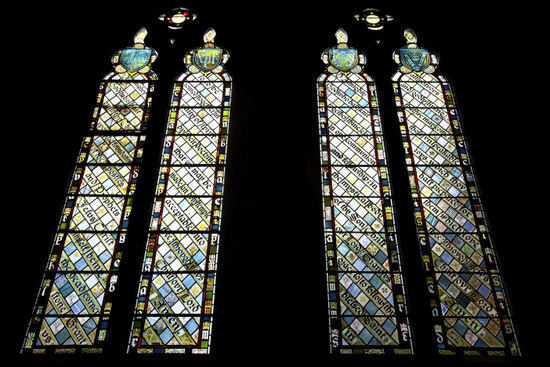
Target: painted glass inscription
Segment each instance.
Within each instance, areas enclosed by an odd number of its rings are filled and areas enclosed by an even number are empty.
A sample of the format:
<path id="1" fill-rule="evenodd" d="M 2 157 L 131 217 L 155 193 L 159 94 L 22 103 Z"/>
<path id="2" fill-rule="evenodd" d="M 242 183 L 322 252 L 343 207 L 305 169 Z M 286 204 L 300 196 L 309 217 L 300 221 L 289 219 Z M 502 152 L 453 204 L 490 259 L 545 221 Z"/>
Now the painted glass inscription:
<path id="1" fill-rule="evenodd" d="M 146 29 L 141 29 L 136 36 L 134 46 L 118 52 L 112 59 L 116 70 L 105 76 L 101 84 L 93 119 L 90 135 L 84 137 L 49 256 L 42 282 L 22 349 L 22 353 L 100 353 L 107 340 L 107 333 L 114 292 L 117 288 L 118 270 L 133 204 L 132 198 L 135 191 L 143 152 L 144 132 L 148 117 L 156 75 L 149 69 L 156 56 L 155 51 L 143 45 Z M 141 60 L 140 65 L 131 71 L 119 65 L 131 50 L 147 52 L 148 57 Z"/>
<path id="2" fill-rule="evenodd" d="M 163 148 L 148 235 L 129 346 L 129 353 L 176 353 L 207 354 L 210 350 L 211 329 L 214 311 L 214 300 L 225 174 L 225 168 L 231 96 L 231 77 L 223 68 L 229 56 L 225 50 L 213 47 L 214 32 L 210 29 L 205 35 L 205 46 L 188 53 L 185 58 L 187 69 L 173 84 L 170 116 L 165 131 Z M 219 57 L 204 57 L 212 50 L 219 50 Z"/>
<path id="3" fill-rule="evenodd" d="M 324 212 L 324 230 L 327 270 L 331 348 L 332 353 L 348 354 L 365 353 L 411 354 L 412 350 L 404 282 L 402 277 L 397 230 L 394 215 L 393 201 L 375 81 L 363 71 L 366 60 L 364 54 L 348 46 L 346 32 L 340 29 L 336 33 L 338 45 L 324 52 L 322 58 L 327 67 L 317 81 L 323 204 Z"/>
<path id="4" fill-rule="evenodd" d="M 440 354 L 520 355 L 509 307 L 495 255 L 490 230 L 488 226 L 461 123 L 457 112 L 454 93 L 448 81 L 435 71 L 438 61 L 435 55 L 417 46 L 415 33 L 408 28 L 405 35 L 408 45 L 394 53 L 394 58 L 400 69 L 393 77 L 393 85 L 412 197 L 415 206 L 414 213 L 428 289 L 431 294 L 435 336 Z"/>

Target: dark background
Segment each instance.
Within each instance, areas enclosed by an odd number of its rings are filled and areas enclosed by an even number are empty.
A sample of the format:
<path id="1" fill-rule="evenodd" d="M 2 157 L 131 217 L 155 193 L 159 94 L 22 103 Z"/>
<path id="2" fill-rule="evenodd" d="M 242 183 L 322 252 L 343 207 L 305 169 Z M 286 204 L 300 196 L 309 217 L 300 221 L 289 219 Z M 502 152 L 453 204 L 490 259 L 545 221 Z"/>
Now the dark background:
<path id="1" fill-rule="evenodd" d="M 6 9 L 4 16 L 11 23 L 3 25 L 3 127 L 2 144 L 4 208 L 2 246 L 4 252 L 2 312 L 4 323 L 1 347 L 15 357 L 19 352 L 82 137 L 87 134 L 101 78 L 112 69 L 110 58 L 118 49 L 132 45 L 135 32 L 144 25 L 149 33 L 144 42 L 160 54 L 152 69 L 160 76 L 153 101 L 147 142 L 123 263 L 106 354 L 98 360 L 135 361 L 125 355 L 147 225 L 172 79 L 185 69 L 181 58 L 189 49 L 203 44 L 202 35 L 209 26 L 217 31 L 215 43 L 227 49 L 231 56 L 226 66 L 234 81 L 227 172 L 211 355 L 204 360 L 215 363 L 236 362 L 296 361 L 310 363 L 320 358 L 339 362 L 348 360 L 328 355 L 328 327 L 325 282 L 315 81 L 325 66 L 319 58 L 324 50 L 337 44 L 333 33 L 341 26 L 348 32 L 350 45 L 367 53 L 366 70 L 377 80 L 394 190 L 409 297 L 411 319 L 417 354 L 412 359 L 381 358 L 382 363 L 417 361 L 432 365 L 458 361 L 434 356 L 419 256 L 390 80 L 397 67 L 391 58 L 392 51 L 406 44 L 402 33 L 407 26 L 416 30 L 419 45 L 440 54 L 439 71 L 453 81 L 462 118 L 511 301 L 525 363 L 536 358 L 547 344 L 547 277 L 545 272 L 548 245 L 545 173 L 547 169 L 545 142 L 547 131 L 546 99 L 541 98 L 547 75 L 540 7 L 522 1 L 522 7 L 493 5 L 482 2 L 384 2 L 380 1 L 304 3 L 296 1 L 258 2 L 155 1 L 148 4 L 97 1 L 92 3 L 26 3 Z M 170 32 L 156 17 L 176 6 L 185 6 L 200 16 L 177 33 L 175 45 L 169 43 Z M 380 32 L 369 31 L 352 17 L 366 7 L 376 7 L 396 18 Z M 74 357 L 79 364 L 98 358 Z"/>

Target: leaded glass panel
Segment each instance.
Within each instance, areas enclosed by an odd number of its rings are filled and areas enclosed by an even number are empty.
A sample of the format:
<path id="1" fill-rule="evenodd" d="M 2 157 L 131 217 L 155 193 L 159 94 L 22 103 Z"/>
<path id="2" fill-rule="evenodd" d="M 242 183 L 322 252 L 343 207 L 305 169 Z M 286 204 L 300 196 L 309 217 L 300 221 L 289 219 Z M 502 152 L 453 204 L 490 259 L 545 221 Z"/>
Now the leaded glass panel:
<path id="1" fill-rule="evenodd" d="M 137 298 L 129 348 L 130 353 L 176 353 L 209 354 L 211 336 L 223 197 L 232 81 L 224 66 L 230 55 L 224 50 L 213 45 L 214 31 L 210 28 L 205 34 L 205 45 L 189 52 L 184 59 L 188 69 L 173 83 L 170 115 L 165 131 L 162 155 L 148 234 L 148 240 L 142 266 L 141 282 Z"/>
<path id="2" fill-rule="evenodd" d="M 363 69 L 366 62 L 365 55 L 358 50 L 347 46 L 347 34 L 340 28 L 336 33 L 338 45 L 325 51 L 322 58 L 327 67 L 317 81 L 319 122 L 325 245 L 326 252 L 331 348 L 332 353 L 349 354 L 411 354 L 413 350 L 411 341 L 404 281 L 402 274 L 398 238 L 383 130 L 379 111 L 376 83 Z"/>
<path id="3" fill-rule="evenodd" d="M 519 355 L 512 317 L 496 257 L 491 233 L 481 199 L 466 140 L 458 113 L 452 87 L 445 77 L 434 72 L 439 60 L 434 54 L 417 46 L 415 33 L 408 28 L 405 34 L 408 44 L 394 53 L 394 59 L 399 65 L 399 71 L 393 75 L 393 86 L 414 207 L 416 226 L 432 308 L 435 336 L 440 354 Z"/>
<path id="4" fill-rule="evenodd" d="M 84 137 L 49 256 L 41 285 L 23 347 L 23 353 L 96 353 L 101 351 L 106 339 L 114 292 L 117 288 L 118 270 L 126 235 L 143 152 L 144 130 L 150 108 L 156 76 L 149 67 L 156 57 L 156 52 L 144 45 L 145 29 L 141 29 L 136 35 L 134 46 L 119 51 L 112 59 L 116 71 L 107 75 L 101 84 L 93 117 L 90 135 Z M 127 61 L 121 60 L 121 55 L 138 54 L 144 53 L 140 64 L 130 70 Z"/>

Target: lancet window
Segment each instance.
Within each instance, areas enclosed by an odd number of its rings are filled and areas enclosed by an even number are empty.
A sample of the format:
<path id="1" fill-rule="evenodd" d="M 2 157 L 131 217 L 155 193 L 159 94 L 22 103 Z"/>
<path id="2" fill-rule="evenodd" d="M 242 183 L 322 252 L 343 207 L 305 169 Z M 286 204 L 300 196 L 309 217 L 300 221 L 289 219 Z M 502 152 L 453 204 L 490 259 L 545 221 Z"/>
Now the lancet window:
<path id="1" fill-rule="evenodd" d="M 493 244 L 492 234 L 487 222 L 487 214 L 482 203 L 466 139 L 457 109 L 455 95 L 451 85 L 447 79 L 435 71 L 439 61 L 435 54 L 418 46 L 416 34 L 408 28 L 404 33 L 408 45 L 395 51 L 393 56 L 400 69 L 392 77 L 412 198 L 414 203 L 414 215 L 427 285 L 431 300 L 435 340 L 440 354 L 519 355 L 513 322 Z"/>
<path id="2" fill-rule="evenodd" d="M 226 50 L 214 44 L 215 32 L 211 27 L 204 35 L 204 45 L 187 53 L 184 58 L 187 69 L 173 83 L 169 118 L 165 130 L 164 141 L 145 251 L 129 346 L 129 353 L 174 353 L 209 354 L 214 308 L 214 301 L 225 175 L 232 82 L 224 66 L 230 56 Z"/>
<path id="3" fill-rule="evenodd" d="M 156 76 L 150 67 L 157 57 L 156 52 L 143 44 L 147 33 L 143 27 L 135 36 L 133 46 L 121 49 L 111 58 L 115 70 L 105 76 L 100 86 L 89 135 L 83 138 L 75 169 L 72 175 L 57 229 L 53 242 L 22 350 L 23 353 L 97 353 L 103 349 L 109 324 L 109 316 L 114 305 L 112 301 L 117 285 L 119 267 L 133 204 L 132 199 L 135 191 L 141 164 L 145 134 Z"/>
<path id="4" fill-rule="evenodd" d="M 322 187 L 322 201 L 324 216 L 324 233 L 327 267 L 328 313 L 330 328 L 330 343 L 332 353 L 348 354 L 367 353 L 411 354 L 412 347 L 404 280 L 402 275 L 399 243 L 393 203 L 393 198 L 384 135 L 379 111 L 377 86 L 374 79 L 365 72 L 366 57 L 360 50 L 348 46 L 346 32 L 340 28 L 336 33 L 337 46 L 326 50 L 321 57 L 327 67 L 317 80 Z"/>

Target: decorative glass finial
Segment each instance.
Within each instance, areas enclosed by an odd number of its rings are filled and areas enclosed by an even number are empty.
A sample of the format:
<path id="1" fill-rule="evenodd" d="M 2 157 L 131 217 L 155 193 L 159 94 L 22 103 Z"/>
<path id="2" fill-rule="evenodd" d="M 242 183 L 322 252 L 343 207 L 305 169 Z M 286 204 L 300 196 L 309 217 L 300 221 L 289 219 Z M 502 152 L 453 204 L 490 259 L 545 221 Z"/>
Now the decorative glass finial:
<path id="1" fill-rule="evenodd" d="M 148 33 L 145 27 L 143 27 L 137 31 L 134 37 L 134 43 L 137 44 L 144 44 L 144 41 Z"/>
<path id="2" fill-rule="evenodd" d="M 216 33 L 214 29 L 212 28 L 208 28 L 206 32 L 204 33 L 203 40 L 205 44 L 205 48 L 206 46 L 207 45 L 212 45 L 213 47 L 215 36 L 216 38 Z"/>
<path id="3" fill-rule="evenodd" d="M 341 28 L 340 28 L 336 31 L 335 35 L 337 40 L 338 45 L 344 44 L 347 45 L 348 40 L 348 36 L 346 32 Z"/>
<path id="4" fill-rule="evenodd" d="M 417 48 L 417 38 L 416 34 L 411 28 L 407 28 L 404 33 L 405 38 L 407 42 L 407 47 L 410 48 Z"/>

